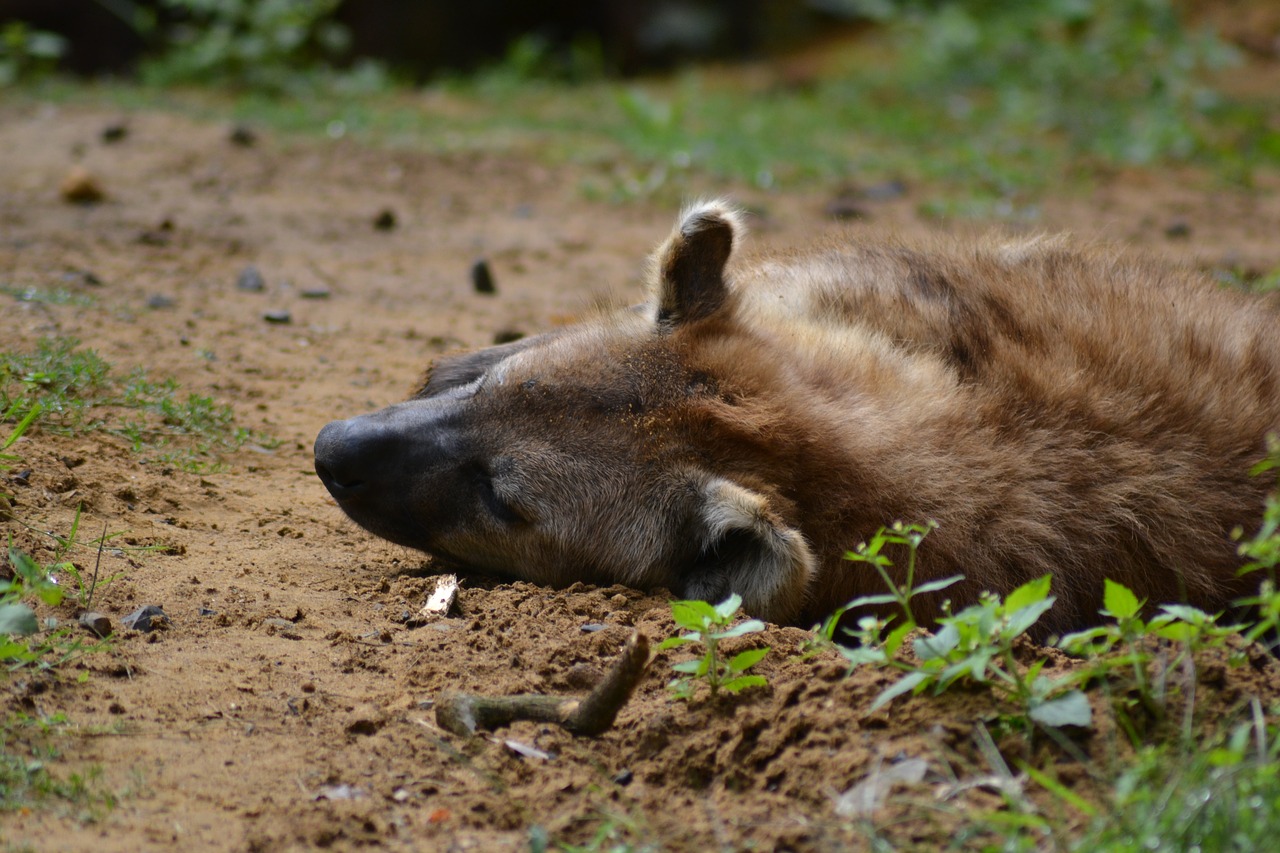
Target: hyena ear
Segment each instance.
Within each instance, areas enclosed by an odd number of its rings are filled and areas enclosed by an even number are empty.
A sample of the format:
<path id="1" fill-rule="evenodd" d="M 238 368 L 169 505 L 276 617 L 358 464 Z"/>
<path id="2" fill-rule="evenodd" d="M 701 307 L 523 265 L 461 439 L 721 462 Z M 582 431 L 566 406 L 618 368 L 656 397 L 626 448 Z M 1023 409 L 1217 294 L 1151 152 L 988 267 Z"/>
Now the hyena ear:
<path id="1" fill-rule="evenodd" d="M 736 240 L 745 231 L 740 212 L 724 202 L 715 201 L 699 203 L 685 210 L 672 234 L 656 252 L 654 267 L 654 284 L 658 324 L 668 327 L 710 316 L 725 302 L 728 294 L 725 270 Z"/>
<path id="2" fill-rule="evenodd" d="M 734 592 L 742 597 L 744 610 L 751 615 L 774 622 L 785 623 L 797 617 L 804 604 L 809 583 L 816 570 L 816 562 L 804 537 L 796 530 L 787 526 L 770 511 L 765 497 L 720 477 L 710 477 L 700 486 L 699 527 L 702 540 L 699 561 L 683 579 L 683 588 L 676 592 L 688 598 L 718 603 Z"/>

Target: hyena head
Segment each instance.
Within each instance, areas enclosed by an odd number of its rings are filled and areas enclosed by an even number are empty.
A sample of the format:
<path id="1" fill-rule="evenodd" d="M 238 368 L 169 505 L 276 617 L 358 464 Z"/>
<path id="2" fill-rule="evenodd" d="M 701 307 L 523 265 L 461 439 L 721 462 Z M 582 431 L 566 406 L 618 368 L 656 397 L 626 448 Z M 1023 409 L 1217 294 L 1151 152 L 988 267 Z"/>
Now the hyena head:
<path id="1" fill-rule="evenodd" d="M 316 472 L 347 515 L 378 536 L 469 566 L 558 586 L 579 580 L 671 589 L 678 594 L 715 602 L 736 591 L 749 612 L 777 622 L 797 617 L 816 566 L 809 546 L 787 516 L 795 515 L 784 486 L 759 475 L 776 451 L 778 433 L 748 401 L 767 398 L 760 386 L 780 381 L 766 364 L 742 371 L 752 349 L 749 331 L 734 314 L 735 296 L 726 279 L 726 265 L 742 229 L 737 212 L 717 202 L 689 208 L 654 258 L 648 303 L 555 332 L 445 360 L 436 366 L 414 398 L 374 413 L 326 425 L 315 442 Z"/>

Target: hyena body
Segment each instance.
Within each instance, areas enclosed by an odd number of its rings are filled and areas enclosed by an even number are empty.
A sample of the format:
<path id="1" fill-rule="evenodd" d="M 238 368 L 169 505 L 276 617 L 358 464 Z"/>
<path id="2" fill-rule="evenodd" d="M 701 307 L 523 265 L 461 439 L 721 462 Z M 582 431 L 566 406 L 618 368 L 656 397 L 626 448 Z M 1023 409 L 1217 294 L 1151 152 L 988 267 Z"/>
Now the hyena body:
<path id="1" fill-rule="evenodd" d="M 1194 275 L 1042 239 L 961 247 L 839 244 L 800 254 L 728 264 L 741 227 L 733 209 L 713 202 L 688 210 L 654 258 L 649 302 L 548 334 L 442 361 L 411 401 L 325 427 L 316 442 L 317 471 L 348 515 L 375 534 L 461 563 L 558 586 L 577 580 L 669 588 L 679 595 L 714 601 L 736 591 L 754 615 L 780 622 L 811 623 L 856 596 L 884 590 L 873 570 L 843 560 L 845 551 L 893 520 L 938 522 L 919 552 L 916 582 L 959 574 L 966 579 L 944 593 L 959 604 L 1051 572 L 1059 602 L 1041 622 L 1045 634 L 1096 620 L 1104 576 L 1120 581 L 1152 601 L 1186 601 L 1216 611 L 1248 591 L 1230 532 L 1257 526 L 1267 483 L 1248 475 L 1280 421 L 1280 316 L 1256 300 L 1221 289 Z M 916 603 L 920 619 L 939 616 L 941 594 Z"/>

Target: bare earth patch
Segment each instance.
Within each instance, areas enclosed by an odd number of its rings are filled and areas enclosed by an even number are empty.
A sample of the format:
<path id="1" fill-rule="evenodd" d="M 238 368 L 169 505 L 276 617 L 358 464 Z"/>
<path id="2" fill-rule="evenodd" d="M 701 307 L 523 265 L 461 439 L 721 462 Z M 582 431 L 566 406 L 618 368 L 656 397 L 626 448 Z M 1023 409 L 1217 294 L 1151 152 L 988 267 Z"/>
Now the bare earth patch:
<path id="1" fill-rule="evenodd" d="M 889 676 L 863 671 L 848 679 L 837 655 L 795 659 L 807 632 L 781 626 L 742 639 L 733 650 L 766 643 L 775 649 L 757 668 L 770 686 L 715 701 L 674 702 L 665 685 L 682 650 L 662 651 L 611 731 L 582 739 L 549 725 L 519 722 L 488 737 L 462 738 L 437 728 L 431 703 L 444 690 L 586 694 L 635 628 L 655 643 L 675 632 L 665 596 L 616 587 L 556 590 L 465 577 L 455 614 L 408 628 L 441 571 L 425 557 L 373 539 L 345 520 L 312 472 L 311 441 L 326 421 L 372 410 L 403 397 L 434 354 L 568 321 L 598 296 L 634 297 L 643 260 L 676 213 L 667 206 L 610 207 L 583 200 L 575 171 L 499 155 L 435 155 L 263 136 L 251 147 L 232 143 L 228 127 L 149 112 L 125 116 L 127 137 L 108 145 L 100 132 L 121 118 L 115 111 L 0 103 L 0 285 L 65 290 L 93 298 L 92 305 L 47 305 L 0 294 L 0 341 L 7 350 L 31 349 L 42 336 L 75 336 L 124 372 L 136 366 L 233 406 L 241 424 L 281 440 L 275 449 L 244 447 L 221 473 L 198 475 L 141 462 L 123 440 L 100 432 L 70 439 L 35 430 L 13 447 L 31 473 L 13 491 L 16 517 L 40 529 L 65 532 L 82 504 L 85 531 L 123 532 L 128 543 L 166 545 L 166 553 L 105 553 L 101 573 L 115 576 L 93 604 L 115 622 L 143 604 L 162 605 L 172 624 L 151 634 L 123 631 L 114 652 L 89 658 L 55 678 L 19 671 L 2 682 L 4 713 L 62 714 L 94 734 L 60 739 L 60 770 L 102 766 L 102 786 L 121 801 L 95 823 L 53 809 L 4 813 L 0 841 L 62 851 L 354 849 L 526 850 L 537 836 L 585 844 L 602 825 L 670 849 L 830 850 L 866 842 L 839 795 L 906 758 L 929 762 L 923 781 L 900 783 L 874 821 L 902 843 L 942 838 L 964 809 L 999 807 L 991 786 L 964 784 L 991 771 L 974 733 L 1000 713 L 987 694 L 954 690 L 940 700 L 901 700 L 873 714 L 866 710 Z M 1228 191 L 1195 174 L 1120 176 L 1088 197 L 1048 203 L 1037 228 L 1119 240 L 1188 262 L 1269 270 L 1280 266 L 1280 198 L 1272 175 L 1251 195 Z M 802 244 L 815 232 L 840 227 L 822 212 L 833 191 L 738 198 L 757 208 L 752 244 Z M 1242 669 L 1209 666 L 1197 699 L 1204 721 L 1228 720 L 1248 695 L 1280 700 L 1280 671 L 1264 654 Z M 924 232 L 943 227 L 917 218 L 914 194 L 871 205 L 872 225 Z M 94 205 L 63 202 L 57 188 L 76 163 L 90 171 L 105 197 Z M 1099 729 L 1078 744 L 1098 760 L 1124 760 L 1112 732 Z M 0 525 L 25 550 L 48 557 L 50 542 L 11 520 Z M 498 293 L 476 293 L 468 272 L 477 257 L 488 260 Z M 1057 777 L 1090 797 L 1087 775 L 1064 752 Z M 266 280 L 261 293 L 237 288 L 237 278 L 252 263 Z M 548 757 L 521 755 L 504 741 L 532 747 Z M 76 553 L 77 564 L 92 568 L 93 552 Z M 267 322 L 267 312 L 287 312 L 290 322 Z"/>

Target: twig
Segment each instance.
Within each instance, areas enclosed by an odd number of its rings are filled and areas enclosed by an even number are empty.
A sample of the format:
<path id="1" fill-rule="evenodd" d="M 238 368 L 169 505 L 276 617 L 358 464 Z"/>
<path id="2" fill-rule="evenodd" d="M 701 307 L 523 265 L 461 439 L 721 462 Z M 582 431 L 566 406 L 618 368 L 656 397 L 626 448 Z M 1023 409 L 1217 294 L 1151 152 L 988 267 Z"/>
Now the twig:
<path id="1" fill-rule="evenodd" d="M 648 640 L 642 633 L 634 632 L 604 679 L 585 698 L 528 694 L 496 697 L 454 692 L 441 693 L 436 702 L 436 721 L 442 728 L 457 735 L 472 735 L 478 728 L 491 729 L 519 720 L 555 723 L 575 735 L 595 736 L 611 728 L 618 712 L 627 701 L 645 671 L 649 656 Z"/>
<path id="2" fill-rule="evenodd" d="M 98 548 L 92 578 L 84 606 L 87 610 L 91 605 L 92 601 L 98 583 L 100 563 L 103 552 L 105 546 L 108 522 L 104 521 L 103 531 L 99 539 Z"/>

